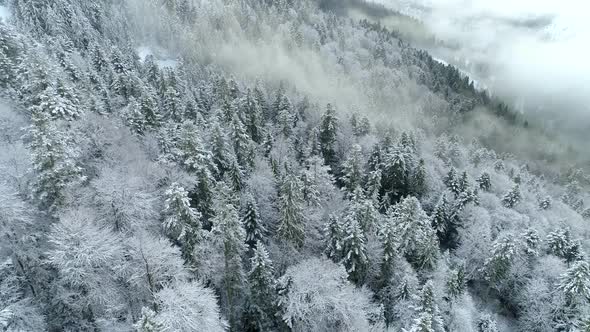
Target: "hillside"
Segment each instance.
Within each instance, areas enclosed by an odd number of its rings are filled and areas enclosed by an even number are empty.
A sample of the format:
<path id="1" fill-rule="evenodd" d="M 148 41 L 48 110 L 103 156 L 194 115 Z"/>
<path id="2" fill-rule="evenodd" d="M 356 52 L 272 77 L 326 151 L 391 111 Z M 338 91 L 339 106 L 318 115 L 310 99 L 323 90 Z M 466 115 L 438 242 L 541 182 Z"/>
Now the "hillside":
<path id="1" fill-rule="evenodd" d="M 437 60 L 413 44 L 410 36 L 372 19 L 380 9 L 352 0 L 340 11 L 333 1 L 193 0 L 0 0 L 0 238 L 0 330 L 7 331 L 579 331 L 590 327 L 589 207 L 587 190 L 590 180 L 563 144 L 481 89 L 457 68 Z M 411 18 L 396 13 L 405 25 Z"/>

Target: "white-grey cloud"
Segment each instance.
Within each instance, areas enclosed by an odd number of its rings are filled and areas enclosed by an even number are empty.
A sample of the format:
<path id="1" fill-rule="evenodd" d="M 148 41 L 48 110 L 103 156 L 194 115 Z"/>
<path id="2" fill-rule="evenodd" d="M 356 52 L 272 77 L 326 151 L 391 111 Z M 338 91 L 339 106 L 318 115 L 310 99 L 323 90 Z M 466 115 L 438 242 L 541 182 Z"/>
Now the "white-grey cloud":
<path id="1" fill-rule="evenodd" d="M 517 97 L 535 108 L 541 106 L 548 112 L 565 112 L 578 118 L 585 116 L 586 122 L 590 122 L 587 116 L 590 112 L 590 62 L 586 56 L 590 51 L 590 23 L 587 19 L 587 14 L 590 9 L 590 2 L 583 0 L 493 0 L 371 0 L 422 20 L 435 35 L 442 40 L 460 45 L 460 50 L 439 50 L 443 56 L 469 70 L 475 70 L 474 64 L 482 64 L 487 68 L 486 83 L 496 92 Z"/>

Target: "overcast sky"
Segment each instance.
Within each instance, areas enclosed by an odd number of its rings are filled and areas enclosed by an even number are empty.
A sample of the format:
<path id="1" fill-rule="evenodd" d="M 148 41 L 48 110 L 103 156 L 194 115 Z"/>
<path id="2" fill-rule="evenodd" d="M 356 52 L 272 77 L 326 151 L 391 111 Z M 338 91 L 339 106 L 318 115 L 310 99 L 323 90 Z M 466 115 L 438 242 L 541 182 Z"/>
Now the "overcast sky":
<path id="1" fill-rule="evenodd" d="M 437 37 L 443 40 L 458 42 L 461 46 L 460 54 L 453 54 L 458 58 L 468 59 L 472 62 L 482 62 L 489 66 L 493 81 L 492 86 L 496 89 L 511 90 L 515 95 L 526 96 L 529 101 L 548 98 L 557 104 L 563 104 L 562 112 L 584 118 L 585 122 L 590 122 L 590 42 L 590 0 L 372 0 L 421 19 Z"/>

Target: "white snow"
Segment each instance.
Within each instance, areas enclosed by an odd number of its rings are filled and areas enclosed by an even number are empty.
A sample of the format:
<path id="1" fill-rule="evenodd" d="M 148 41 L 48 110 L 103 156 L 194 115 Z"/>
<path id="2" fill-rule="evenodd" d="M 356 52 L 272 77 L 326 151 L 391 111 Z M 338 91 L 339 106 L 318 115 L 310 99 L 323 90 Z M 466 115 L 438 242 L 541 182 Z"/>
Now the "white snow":
<path id="1" fill-rule="evenodd" d="M 0 22 L 7 23 L 10 17 L 10 11 L 6 6 L 0 5 Z"/>
<path id="2" fill-rule="evenodd" d="M 147 46 L 141 46 L 136 49 L 141 62 L 145 61 L 146 57 L 150 55 L 154 57 L 154 60 L 159 68 L 175 68 L 178 64 L 178 60 L 174 59 L 170 57 L 167 51 L 158 48 L 154 48 Z"/>

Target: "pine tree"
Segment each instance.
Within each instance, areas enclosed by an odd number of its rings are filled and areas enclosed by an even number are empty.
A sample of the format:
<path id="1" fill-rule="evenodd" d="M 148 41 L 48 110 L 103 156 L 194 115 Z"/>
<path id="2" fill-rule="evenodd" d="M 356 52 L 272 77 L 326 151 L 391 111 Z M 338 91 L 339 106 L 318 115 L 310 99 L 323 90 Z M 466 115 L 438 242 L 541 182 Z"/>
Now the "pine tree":
<path id="1" fill-rule="evenodd" d="M 216 166 L 217 170 L 217 178 L 220 179 L 230 167 L 232 162 L 231 157 L 232 153 L 229 146 L 227 142 L 226 134 L 225 133 L 218 122 L 214 121 L 211 125 L 212 126 L 212 130 L 210 135 L 211 139 L 211 148 L 213 155 L 213 160 Z"/>
<path id="2" fill-rule="evenodd" d="M 468 191 L 469 189 L 469 185 L 468 176 L 466 171 L 463 171 L 460 178 L 458 182 L 460 192 L 462 192 L 463 193 Z"/>
<path id="3" fill-rule="evenodd" d="M 377 170 L 372 171 L 368 174 L 368 178 L 366 182 L 366 188 L 367 196 L 372 200 L 374 205 L 379 208 L 380 196 L 382 177 L 382 173 L 380 169 L 375 169 Z"/>
<path id="4" fill-rule="evenodd" d="M 513 188 L 503 197 L 502 202 L 504 206 L 508 208 L 512 208 L 516 206 L 520 201 L 522 196 L 521 197 L 520 189 L 518 184 L 515 184 Z"/>
<path id="5" fill-rule="evenodd" d="M 398 250 L 399 242 L 397 237 L 397 233 L 396 226 L 392 220 L 388 218 L 381 226 L 378 233 L 380 242 L 383 249 L 383 255 L 381 265 L 381 273 L 380 277 L 381 281 L 384 285 L 388 283 L 393 274 L 394 267 L 393 264 L 395 258 L 398 254 Z"/>
<path id="6" fill-rule="evenodd" d="M 491 257 L 486 260 L 482 269 L 485 279 L 494 282 L 499 282 L 505 277 L 511 267 L 516 256 L 516 246 L 512 239 L 508 235 L 494 241 Z"/>
<path id="7" fill-rule="evenodd" d="M 353 217 L 353 216 L 349 216 L 344 219 L 343 226 L 342 253 L 343 259 L 342 261 L 348 272 L 350 280 L 355 283 L 362 283 L 365 275 L 368 263 L 368 259 L 366 249 L 366 239 L 365 234 L 359 222 Z"/>
<path id="8" fill-rule="evenodd" d="M 331 259 L 336 263 L 340 262 L 342 255 L 342 249 L 344 233 L 343 226 L 337 216 L 332 214 L 330 215 L 324 231 L 325 235 L 326 247 L 325 252 L 327 257 Z"/>
<path id="9" fill-rule="evenodd" d="M 245 201 L 245 205 L 244 212 L 242 220 L 246 233 L 246 243 L 251 249 L 255 248 L 257 242 L 261 241 L 266 231 L 260 219 L 256 202 L 254 198 L 251 194 L 247 194 Z"/>
<path id="10" fill-rule="evenodd" d="M 456 170 L 453 168 L 451 168 L 445 177 L 443 181 L 449 190 L 455 194 L 455 198 L 459 196 L 461 192 L 461 189 L 459 184 L 459 180 L 457 179 Z"/>
<path id="11" fill-rule="evenodd" d="M 264 331 L 272 329 L 275 324 L 274 322 L 277 311 L 275 298 L 276 296 L 276 281 L 273 275 L 273 266 L 265 247 L 262 243 L 258 242 L 255 246 L 254 254 L 251 260 L 251 268 L 248 274 L 248 280 L 250 287 L 250 302 L 247 315 L 253 330 Z"/>
<path id="12" fill-rule="evenodd" d="M 319 138 L 321 147 L 322 155 L 327 165 L 334 165 L 336 161 L 336 152 L 335 147 L 338 128 L 338 121 L 335 110 L 330 103 L 329 105 L 328 103 L 326 111 L 322 117 L 319 132 Z"/>
<path id="13" fill-rule="evenodd" d="M 155 100 L 155 94 L 152 89 L 143 89 L 141 95 L 139 99 L 140 109 L 145 119 L 145 123 L 147 127 L 153 128 L 157 128 L 161 126 L 162 122 L 162 116 L 159 112 L 157 104 Z"/>
<path id="14" fill-rule="evenodd" d="M 163 212 L 164 218 L 163 227 L 167 235 L 181 244 L 183 257 L 186 261 L 194 264 L 193 252 L 195 247 L 202 240 L 202 231 L 201 216 L 199 212 L 191 207 L 187 191 L 177 183 L 173 183 L 165 194 L 166 198 Z"/>
<path id="15" fill-rule="evenodd" d="M 582 259 L 581 244 L 579 240 L 575 240 L 571 238 L 571 234 L 569 228 L 562 228 L 548 234 L 546 240 L 547 244 L 549 253 L 563 259 L 568 263 L 570 263 Z"/>
<path id="16" fill-rule="evenodd" d="M 572 180 L 566 187 L 565 193 L 562 197 L 562 201 L 569 206 L 574 210 L 578 212 L 582 212 L 584 206 L 584 202 L 581 196 L 582 189 L 579 183 L 575 180 Z"/>
<path id="17" fill-rule="evenodd" d="M 447 288 L 446 291 L 449 299 L 456 299 L 464 293 L 466 286 L 465 272 L 463 266 L 459 266 L 455 269 L 450 271 L 446 284 Z"/>
<path id="18" fill-rule="evenodd" d="M 162 100 L 162 111 L 165 117 L 172 120 L 177 122 L 183 120 L 183 114 L 181 98 L 179 93 L 174 87 L 170 86 L 165 91 Z"/>
<path id="19" fill-rule="evenodd" d="M 440 315 L 438 306 L 435 302 L 433 286 L 432 281 L 428 280 L 423 287 L 420 296 L 420 303 L 416 310 L 418 316 L 414 321 L 414 323 L 409 331 L 414 332 L 432 332 L 445 331 L 443 319 Z"/>
<path id="20" fill-rule="evenodd" d="M 156 318 L 156 313 L 149 308 L 143 307 L 141 312 L 141 316 L 134 326 L 135 327 L 135 331 L 140 332 L 159 332 L 164 331 L 163 325 L 159 323 Z"/>
<path id="21" fill-rule="evenodd" d="M 585 261 L 576 261 L 561 277 L 557 289 L 565 295 L 567 302 L 571 305 L 584 303 L 588 303 L 590 300 L 590 264 Z"/>
<path id="22" fill-rule="evenodd" d="M 552 204 L 552 200 L 550 196 L 547 196 L 539 200 L 538 204 L 540 209 L 543 210 L 547 210 L 551 208 Z"/>
<path id="23" fill-rule="evenodd" d="M 366 198 L 361 188 L 357 187 L 351 195 L 351 201 L 347 210 L 347 215 L 356 220 L 362 228 L 364 232 L 368 232 L 372 231 L 378 217 L 378 212 L 374 206 L 372 200 Z"/>
<path id="24" fill-rule="evenodd" d="M 540 238 L 538 232 L 534 229 L 529 229 L 520 235 L 520 236 L 524 253 L 528 256 L 532 258 L 539 256 L 538 248 L 539 250 Z"/>
<path id="25" fill-rule="evenodd" d="M 134 98 L 130 98 L 129 102 L 123 111 L 125 121 L 127 125 L 134 133 L 139 135 L 143 135 L 146 129 L 145 119 L 141 111 L 139 103 Z"/>
<path id="26" fill-rule="evenodd" d="M 217 194 L 214 205 L 215 216 L 213 219 L 213 227 L 212 231 L 219 240 L 221 245 L 224 259 L 223 286 L 223 298 L 226 302 L 227 314 L 232 328 L 237 329 L 237 324 L 240 318 L 242 305 L 243 293 L 245 278 L 242 263 L 242 258 L 246 249 L 246 233 L 241 224 L 234 202 L 231 191 L 225 184 L 221 183 L 217 189 Z"/>
<path id="27" fill-rule="evenodd" d="M 263 140 L 263 115 L 262 108 L 256 100 L 252 95 L 252 91 L 248 90 L 244 101 L 242 107 L 244 109 L 244 113 L 246 117 L 245 124 L 246 129 L 248 134 L 254 142 L 259 143 Z"/>
<path id="28" fill-rule="evenodd" d="M 363 157 L 361 148 L 358 144 L 354 144 L 352 148 L 350 154 L 347 158 L 342 165 L 342 169 L 343 175 L 342 181 L 346 190 L 351 194 L 357 187 L 361 187 L 364 176 L 363 167 Z"/>
<path id="29" fill-rule="evenodd" d="M 280 237 L 298 247 L 302 246 L 304 239 L 304 225 L 303 202 L 302 185 L 300 180 L 293 174 L 288 174 L 284 178 L 280 187 L 279 198 L 280 224 L 279 222 L 278 233 Z"/>
<path id="30" fill-rule="evenodd" d="M 289 137 L 292 135 L 295 122 L 295 116 L 293 113 L 291 103 L 287 97 L 283 96 L 281 101 L 278 107 L 277 112 L 276 119 L 279 130 L 283 135 L 285 137 Z"/>
<path id="31" fill-rule="evenodd" d="M 477 180 L 478 184 L 480 189 L 486 192 L 489 192 L 491 189 L 491 179 L 489 173 L 485 172 L 483 172 Z"/>
<path id="32" fill-rule="evenodd" d="M 420 197 L 425 193 L 426 189 L 426 169 L 424 160 L 420 158 L 418 166 L 412 177 L 412 185 L 413 189 L 412 191 L 415 196 Z"/>
<path id="33" fill-rule="evenodd" d="M 477 332 L 499 332 L 498 327 L 497 329 L 496 321 L 488 314 L 482 314 L 478 320 L 477 323 Z"/>
<path id="34" fill-rule="evenodd" d="M 236 192 L 240 192 L 244 185 L 244 172 L 236 157 L 232 153 L 230 156 L 229 167 L 226 172 L 224 178 L 228 180 L 232 187 Z"/>
<path id="35" fill-rule="evenodd" d="M 248 169 L 252 167 L 254 162 L 253 159 L 254 155 L 253 146 L 252 142 L 246 131 L 246 129 L 236 113 L 232 117 L 232 121 L 230 127 L 230 135 L 233 146 L 234 151 L 238 162 L 243 168 Z"/>
<path id="36" fill-rule="evenodd" d="M 84 179 L 81 175 L 81 168 L 76 165 L 74 159 L 77 154 L 70 146 L 75 146 L 67 139 L 65 134 L 57 129 L 55 124 L 43 110 L 35 107 L 32 110 L 31 120 L 32 124 L 29 128 L 30 141 L 29 145 L 33 158 L 32 162 L 36 177 L 33 183 L 33 194 L 40 202 L 43 207 L 48 209 L 53 212 L 64 203 L 66 186 Z"/>
<path id="37" fill-rule="evenodd" d="M 418 201 L 415 197 L 407 197 L 387 212 L 387 217 L 392 220 L 396 228 L 396 233 L 400 243 L 399 248 L 400 254 L 405 255 L 412 264 L 418 268 L 431 268 L 436 260 L 438 253 L 438 242 L 435 231 L 431 226 L 431 222 Z"/>

